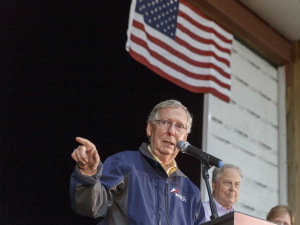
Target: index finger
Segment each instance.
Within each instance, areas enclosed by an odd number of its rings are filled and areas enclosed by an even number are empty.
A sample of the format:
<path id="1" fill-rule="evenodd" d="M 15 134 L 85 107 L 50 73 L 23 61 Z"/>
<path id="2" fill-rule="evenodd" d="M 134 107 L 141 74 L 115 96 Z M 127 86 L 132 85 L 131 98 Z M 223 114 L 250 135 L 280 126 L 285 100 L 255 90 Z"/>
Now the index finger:
<path id="1" fill-rule="evenodd" d="M 95 149 L 96 149 L 96 146 L 91 142 L 87 139 L 80 137 L 76 137 L 75 140 L 85 146 L 88 147 Z"/>

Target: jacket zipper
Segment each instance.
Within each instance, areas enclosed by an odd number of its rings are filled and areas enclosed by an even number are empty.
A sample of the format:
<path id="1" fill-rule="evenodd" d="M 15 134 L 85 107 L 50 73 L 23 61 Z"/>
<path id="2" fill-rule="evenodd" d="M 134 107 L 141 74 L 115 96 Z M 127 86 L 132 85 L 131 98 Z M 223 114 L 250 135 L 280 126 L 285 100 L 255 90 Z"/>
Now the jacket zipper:
<path id="1" fill-rule="evenodd" d="M 161 217 L 160 219 L 161 215 L 159 214 L 158 213 L 159 219 L 159 225 L 161 225 Z"/>
<path id="2" fill-rule="evenodd" d="M 158 224 L 159 225 L 161 225 L 161 216 L 158 210 L 159 209 L 158 196 L 157 184 L 156 181 L 154 185 L 155 187 L 155 191 L 156 205 L 156 212 L 158 216 L 159 219 Z"/>
<path id="3" fill-rule="evenodd" d="M 168 209 L 168 186 L 169 182 L 167 178 L 166 180 L 165 191 L 165 211 L 166 215 L 167 223 L 169 225 Z"/>

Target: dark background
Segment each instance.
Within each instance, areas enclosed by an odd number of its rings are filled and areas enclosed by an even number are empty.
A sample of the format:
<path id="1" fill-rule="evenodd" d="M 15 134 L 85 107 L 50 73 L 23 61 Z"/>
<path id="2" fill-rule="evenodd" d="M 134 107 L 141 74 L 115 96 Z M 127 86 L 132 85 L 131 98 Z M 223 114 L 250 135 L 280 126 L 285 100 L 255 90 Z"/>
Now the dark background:
<path id="1" fill-rule="evenodd" d="M 201 148 L 203 94 L 196 94 L 183 89 L 157 75 L 144 66 L 135 61 L 125 50 L 126 36 L 130 4 L 130 0 L 116 1 L 93 0 L 89 1 L 43 1 L 21 1 L 11 0 L 0 2 L 0 94 L 0 141 L 1 147 L 0 170 L 1 177 L 0 202 L 0 224 L 96 224 L 92 219 L 79 216 L 72 212 L 68 193 L 69 178 L 74 168 L 75 164 L 70 155 L 78 145 L 75 140 L 76 135 L 87 138 L 97 146 L 102 161 L 114 153 L 128 149 L 137 150 L 142 142 L 147 142 L 146 130 L 146 119 L 155 104 L 168 99 L 176 99 L 182 102 L 194 116 L 194 125 L 187 141 Z M 182 171 L 198 186 L 200 182 L 199 160 L 180 153 L 177 158 L 177 162 Z"/>

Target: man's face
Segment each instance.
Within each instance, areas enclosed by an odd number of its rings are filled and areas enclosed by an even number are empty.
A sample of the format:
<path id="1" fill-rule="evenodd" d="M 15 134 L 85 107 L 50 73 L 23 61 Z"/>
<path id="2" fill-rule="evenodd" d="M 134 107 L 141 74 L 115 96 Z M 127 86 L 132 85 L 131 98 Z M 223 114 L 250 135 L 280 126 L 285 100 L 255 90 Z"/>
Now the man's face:
<path id="1" fill-rule="evenodd" d="M 239 173 L 236 169 L 232 168 L 226 168 L 219 176 L 217 183 L 212 182 L 213 194 L 213 196 L 219 204 L 220 203 L 223 207 L 227 208 L 227 210 L 231 208 L 233 204 L 235 204 L 238 199 L 240 188 L 241 179 Z"/>
<path id="2" fill-rule="evenodd" d="M 157 120 L 168 120 L 172 122 L 172 126 L 168 129 L 162 129 L 157 122 L 153 124 L 148 123 L 146 131 L 148 136 L 150 136 L 150 144 L 153 154 L 157 156 L 165 165 L 169 163 L 174 160 L 177 155 L 179 151 L 175 146 L 179 140 L 186 140 L 188 135 L 186 130 L 182 133 L 178 133 L 175 128 L 174 123 L 180 123 L 187 125 L 187 115 L 184 109 L 180 108 L 173 108 L 170 107 L 166 108 L 160 109 Z"/>

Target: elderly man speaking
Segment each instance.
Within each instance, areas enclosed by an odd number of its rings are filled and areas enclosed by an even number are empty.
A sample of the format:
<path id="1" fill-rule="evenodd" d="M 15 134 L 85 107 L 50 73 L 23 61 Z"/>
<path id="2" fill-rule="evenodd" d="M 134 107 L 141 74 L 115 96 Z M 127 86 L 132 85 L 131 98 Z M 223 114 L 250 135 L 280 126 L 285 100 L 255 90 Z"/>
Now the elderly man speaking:
<path id="1" fill-rule="evenodd" d="M 234 165 L 230 164 L 225 164 L 220 168 L 216 168 L 213 170 L 212 181 L 213 197 L 216 204 L 216 208 L 219 216 L 221 216 L 233 211 L 234 211 L 233 205 L 235 204 L 238 199 L 240 188 L 241 181 L 241 177 L 242 173 L 240 168 Z M 211 211 L 209 201 L 203 204 L 205 211 L 205 222 L 210 221 Z"/>
<path id="2" fill-rule="evenodd" d="M 167 100 L 155 106 L 149 116 L 146 131 L 149 138 L 150 144 L 144 143 L 140 146 L 139 151 L 124 151 L 111 156 L 102 165 L 96 146 L 88 140 L 83 138 L 75 138 L 81 145 L 73 151 L 71 156 L 75 160 L 77 164 L 71 177 L 70 186 L 70 196 L 73 210 L 79 214 L 96 218 L 100 218 L 100 224 L 107 224 L 122 225 L 129 224 L 150 225 L 163 224 L 198 225 L 202 223 L 204 219 L 204 211 L 199 190 L 197 186 L 190 181 L 178 168 L 175 159 L 179 151 L 176 147 L 176 143 L 180 140 L 186 140 L 192 124 L 192 118 L 188 110 L 179 102 L 175 100 Z"/>

